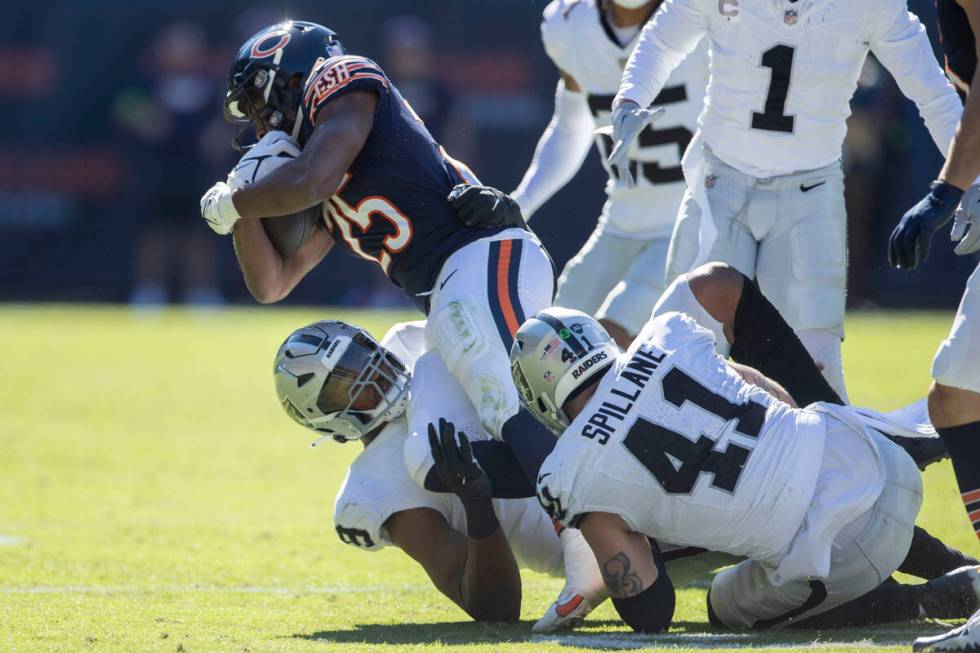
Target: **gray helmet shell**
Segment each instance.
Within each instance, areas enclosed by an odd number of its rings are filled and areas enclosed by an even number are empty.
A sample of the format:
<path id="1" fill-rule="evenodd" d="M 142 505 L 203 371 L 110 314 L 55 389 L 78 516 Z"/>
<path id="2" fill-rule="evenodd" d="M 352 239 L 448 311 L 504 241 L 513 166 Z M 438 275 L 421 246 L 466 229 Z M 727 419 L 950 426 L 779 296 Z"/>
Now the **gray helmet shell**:
<path id="1" fill-rule="evenodd" d="M 400 416 L 405 411 L 410 375 L 403 363 L 393 354 L 379 345 L 365 329 L 340 321 L 319 321 L 296 330 L 287 337 L 276 354 L 273 373 L 277 395 L 286 413 L 300 425 L 338 441 L 359 439 L 379 426 Z M 367 410 L 355 409 L 354 404 L 362 393 L 371 389 L 378 398 L 377 405 Z"/>
<path id="2" fill-rule="evenodd" d="M 516 333 L 510 355 L 511 371 L 523 405 L 540 421 L 559 435 L 568 425 L 570 421 L 562 406 L 569 397 L 595 375 L 612 365 L 619 353 L 619 349 L 606 331 L 595 319 L 580 311 L 559 307 L 550 307 L 539 312 L 525 321 Z"/>

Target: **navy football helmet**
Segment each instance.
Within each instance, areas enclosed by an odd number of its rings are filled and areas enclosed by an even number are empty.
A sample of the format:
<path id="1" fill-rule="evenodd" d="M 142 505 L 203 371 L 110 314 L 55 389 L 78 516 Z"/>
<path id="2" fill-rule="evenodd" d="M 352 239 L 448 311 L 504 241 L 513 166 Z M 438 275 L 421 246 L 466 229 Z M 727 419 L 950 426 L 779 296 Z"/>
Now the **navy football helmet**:
<path id="1" fill-rule="evenodd" d="M 243 124 L 243 130 L 250 122 L 266 131 L 279 130 L 287 132 L 300 143 L 306 141 L 300 133 L 303 125 L 301 99 L 304 84 L 318 61 L 343 54 L 343 48 L 336 33 L 320 24 L 303 21 L 287 21 L 264 28 L 247 40 L 238 52 L 229 72 L 228 89 L 224 103 L 224 113 L 226 121 Z"/>

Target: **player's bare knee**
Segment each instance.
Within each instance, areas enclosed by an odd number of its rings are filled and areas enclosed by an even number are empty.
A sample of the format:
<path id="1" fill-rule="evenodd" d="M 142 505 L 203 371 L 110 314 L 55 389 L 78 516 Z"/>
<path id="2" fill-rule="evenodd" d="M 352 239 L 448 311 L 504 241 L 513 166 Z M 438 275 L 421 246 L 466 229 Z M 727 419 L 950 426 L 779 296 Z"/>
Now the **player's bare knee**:
<path id="1" fill-rule="evenodd" d="M 980 395 L 971 391 L 934 382 L 928 394 L 928 409 L 930 420 L 936 428 L 952 427 L 980 420 Z"/>
<path id="2" fill-rule="evenodd" d="M 687 274 L 687 280 L 694 295 L 698 301 L 712 317 L 728 327 L 734 323 L 735 315 L 741 296 L 744 279 L 744 275 L 732 266 L 717 262 L 703 265 Z"/>

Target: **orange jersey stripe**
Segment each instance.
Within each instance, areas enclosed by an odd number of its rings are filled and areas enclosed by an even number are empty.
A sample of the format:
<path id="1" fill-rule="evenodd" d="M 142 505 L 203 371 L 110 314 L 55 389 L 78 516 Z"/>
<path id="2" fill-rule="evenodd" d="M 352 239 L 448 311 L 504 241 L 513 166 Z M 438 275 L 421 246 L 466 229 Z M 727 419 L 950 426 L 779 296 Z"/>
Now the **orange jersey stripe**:
<path id="1" fill-rule="evenodd" d="M 980 489 L 964 493 L 961 495 L 964 503 L 971 503 L 980 500 Z"/>
<path id="2" fill-rule="evenodd" d="M 500 256 L 498 260 L 497 273 L 498 282 L 497 287 L 497 293 L 504 318 L 511 336 L 514 336 L 520 325 L 517 320 L 514 308 L 510 300 L 508 275 L 512 249 L 512 242 L 508 240 L 501 241 Z"/>

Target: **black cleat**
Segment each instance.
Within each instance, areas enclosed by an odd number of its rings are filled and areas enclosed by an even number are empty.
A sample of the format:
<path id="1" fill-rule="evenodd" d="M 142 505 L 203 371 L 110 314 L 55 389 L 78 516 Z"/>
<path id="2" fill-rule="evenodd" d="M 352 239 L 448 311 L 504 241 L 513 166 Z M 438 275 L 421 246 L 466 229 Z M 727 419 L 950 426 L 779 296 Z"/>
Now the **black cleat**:
<path id="1" fill-rule="evenodd" d="M 973 566 L 967 566 L 955 570 L 917 587 L 918 601 L 928 618 L 945 619 L 967 618 L 980 608 L 980 568 Z"/>
<path id="2" fill-rule="evenodd" d="M 949 458 L 949 454 L 941 438 L 937 436 L 933 437 L 908 437 L 881 432 L 886 437 L 906 451 L 920 470 L 925 470 L 929 465 Z"/>

